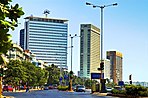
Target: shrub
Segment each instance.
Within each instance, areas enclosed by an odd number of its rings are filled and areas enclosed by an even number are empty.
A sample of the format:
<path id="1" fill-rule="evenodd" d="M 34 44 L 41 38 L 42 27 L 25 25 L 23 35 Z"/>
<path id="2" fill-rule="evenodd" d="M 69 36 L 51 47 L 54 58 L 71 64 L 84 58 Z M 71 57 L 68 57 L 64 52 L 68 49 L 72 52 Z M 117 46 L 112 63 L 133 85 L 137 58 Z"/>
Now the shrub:
<path id="1" fill-rule="evenodd" d="M 58 90 L 64 91 L 68 90 L 68 86 L 58 86 Z"/>
<path id="2" fill-rule="evenodd" d="M 119 94 L 119 90 L 115 89 L 114 89 L 110 92 L 113 94 Z"/>
<path id="3" fill-rule="evenodd" d="M 148 91 L 139 91 L 138 94 L 139 92 L 139 96 L 146 97 L 148 97 Z"/>
<path id="4" fill-rule="evenodd" d="M 143 93 L 141 92 L 145 92 L 146 94 L 147 90 L 145 87 L 138 85 L 139 86 L 132 85 L 128 85 L 130 86 L 126 86 L 126 94 L 128 95 L 132 95 L 139 96 Z"/>
<path id="5" fill-rule="evenodd" d="M 119 90 L 119 94 L 121 94 L 125 95 L 126 93 L 126 91 L 124 90 Z"/>

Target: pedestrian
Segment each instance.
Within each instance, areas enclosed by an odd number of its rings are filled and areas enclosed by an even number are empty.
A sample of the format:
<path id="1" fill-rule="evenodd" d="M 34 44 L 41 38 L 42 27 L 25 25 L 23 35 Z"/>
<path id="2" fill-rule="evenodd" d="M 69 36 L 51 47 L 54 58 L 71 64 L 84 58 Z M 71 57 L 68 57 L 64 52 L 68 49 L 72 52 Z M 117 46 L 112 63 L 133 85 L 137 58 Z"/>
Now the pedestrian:
<path id="1" fill-rule="evenodd" d="M 26 92 L 29 92 L 29 87 L 27 87 L 26 90 Z"/>

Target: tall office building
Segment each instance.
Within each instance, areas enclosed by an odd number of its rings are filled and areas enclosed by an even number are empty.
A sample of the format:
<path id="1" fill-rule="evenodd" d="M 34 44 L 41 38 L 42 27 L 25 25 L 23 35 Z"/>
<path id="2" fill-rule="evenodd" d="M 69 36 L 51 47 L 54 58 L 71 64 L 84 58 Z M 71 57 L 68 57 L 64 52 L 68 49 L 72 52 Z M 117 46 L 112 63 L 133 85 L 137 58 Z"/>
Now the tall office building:
<path id="1" fill-rule="evenodd" d="M 99 68 L 100 64 L 99 66 L 100 62 L 100 29 L 91 24 L 81 24 L 80 31 L 81 38 L 80 39 L 80 77 L 86 78 L 90 78 L 92 72 L 93 73 L 98 73 L 100 72 L 96 69 Z"/>
<path id="2" fill-rule="evenodd" d="M 110 81 L 110 72 L 111 74 L 110 67 L 110 60 L 109 59 L 105 59 L 104 62 L 104 79 L 109 79 Z"/>
<path id="3" fill-rule="evenodd" d="M 20 32 L 20 44 L 21 48 L 25 49 L 24 48 L 24 29 L 21 29 Z"/>
<path id="4" fill-rule="evenodd" d="M 28 49 L 29 50 L 36 55 L 36 59 L 39 60 L 41 60 L 49 64 L 49 65 L 53 64 L 59 66 L 60 66 L 67 69 L 67 42 L 68 24 L 68 20 L 61 19 L 49 18 L 45 18 L 29 16 L 31 17 L 25 17 L 24 39 L 20 39 L 23 40 L 24 40 L 24 49 Z"/>
<path id="5" fill-rule="evenodd" d="M 122 70 L 123 72 L 122 67 L 122 59 L 123 61 L 122 53 L 115 51 L 107 51 L 107 59 L 111 60 L 110 61 L 110 63 L 111 67 L 110 65 L 111 76 L 110 76 L 114 83 L 118 83 L 118 81 L 122 81 L 122 73 L 123 75 Z"/>

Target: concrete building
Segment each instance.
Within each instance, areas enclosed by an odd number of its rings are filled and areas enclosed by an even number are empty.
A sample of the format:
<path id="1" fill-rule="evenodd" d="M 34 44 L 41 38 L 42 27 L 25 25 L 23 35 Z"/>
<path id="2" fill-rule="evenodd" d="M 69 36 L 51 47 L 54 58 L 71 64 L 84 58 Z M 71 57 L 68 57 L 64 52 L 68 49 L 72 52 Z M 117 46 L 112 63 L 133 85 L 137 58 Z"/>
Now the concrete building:
<path id="1" fill-rule="evenodd" d="M 80 42 L 80 77 L 87 78 L 91 78 L 91 73 L 98 73 L 100 72 L 96 69 L 99 68 L 100 64 L 100 29 L 91 24 L 81 24 L 80 31 L 80 37 L 81 35 Z"/>
<path id="2" fill-rule="evenodd" d="M 110 80 L 111 79 L 110 74 L 111 73 L 110 66 L 110 60 L 106 59 L 104 61 L 104 79 L 109 79 Z"/>
<path id="3" fill-rule="evenodd" d="M 36 56 L 37 61 L 38 60 L 42 60 L 43 61 L 49 65 L 53 64 L 59 66 L 60 66 L 67 69 L 67 42 L 68 24 L 68 20 L 63 19 L 47 18 L 35 17 L 31 16 L 25 18 L 25 24 L 24 33 L 21 33 L 20 35 L 21 37 L 21 34 L 24 34 L 24 38 L 25 39 L 20 39 L 20 42 L 22 42 L 22 40 L 24 40 L 24 47 L 22 43 L 23 50 L 24 49 L 30 50 L 33 54 L 37 55 Z"/>
<path id="4" fill-rule="evenodd" d="M 23 60 L 24 58 L 24 54 L 23 50 L 18 44 L 14 43 L 13 42 L 12 47 L 10 50 L 8 50 L 6 57 L 10 60 Z"/>
<path id="5" fill-rule="evenodd" d="M 20 46 L 15 43 L 13 43 L 12 46 L 12 48 L 7 52 L 6 57 L 6 61 L 9 62 L 11 60 L 18 60 L 23 61 L 24 60 L 32 63 L 36 66 L 41 68 L 42 69 L 46 67 L 47 65 L 47 64 L 40 60 L 37 60 L 35 54 L 32 53 L 28 50 L 23 50 Z"/>
<path id="6" fill-rule="evenodd" d="M 144 82 L 136 81 L 138 82 L 134 81 L 131 83 L 134 85 L 140 85 L 146 87 L 148 87 L 148 82 Z M 130 82 L 128 81 L 123 82 L 126 84 L 130 84 Z"/>
<path id="7" fill-rule="evenodd" d="M 122 59 L 123 61 L 122 53 L 121 52 L 113 51 L 107 51 L 107 59 L 111 60 L 110 61 L 111 66 L 110 67 L 111 74 L 110 78 L 114 80 L 113 81 L 114 83 L 118 83 L 118 81 L 122 81 L 122 77 L 123 73 L 121 72 L 123 72 L 122 65 Z"/>
<path id="8" fill-rule="evenodd" d="M 20 32 L 20 44 L 21 48 L 25 49 L 24 48 L 24 29 L 21 29 Z"/>

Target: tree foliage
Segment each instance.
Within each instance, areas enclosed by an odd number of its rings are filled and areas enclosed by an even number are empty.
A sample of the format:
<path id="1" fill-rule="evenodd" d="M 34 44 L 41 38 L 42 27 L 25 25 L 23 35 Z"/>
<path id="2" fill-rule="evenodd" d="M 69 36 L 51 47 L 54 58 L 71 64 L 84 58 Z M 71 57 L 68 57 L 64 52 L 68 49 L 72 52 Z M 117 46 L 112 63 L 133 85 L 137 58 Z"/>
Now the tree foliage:
<path id="1" fill-rule="evenodd" d="M 47 84 L 59 84 L 60 73 L 60 69 L 58 68 L 59 67 L 53 64 L 52 65 L 46 68 L 46 69 L 49 73 L 48 81 Z"/>
<path id="2" fill-rule="evenodd" d="M 11 46 L 11 41 L 10 39 L 11 35 L 9 34 L 8 33 L 10 29 L 14 30 L 15 28 L 16 26 L 17 28 L 18 22 L 18 18 L 19 18 L 25 13 L 22 10 L 21 6 L 20 8 L 18 4 L 13 5 L 15 6 L 9 4 L 13 1 L 11 0 L 0 0 L 0 36 L 1 34 L 0 41 L 0 55 L 3 54 L 4 54 L 8 51 L 6 50 L 9 50 Z"/>
<path id="3" fill-rule="evenodd" d="M 45 70 L 38 67 L 37 67 L 31 63 L 27 61 L 12 60 L 8 63 L 7 68 L 8 69 L 4 71 L 4 83 L 7 84 L 15 86 L 20 85 L 38 86 L 40 86 L 44 85 L 47 81 L 48 72 Z"/>

